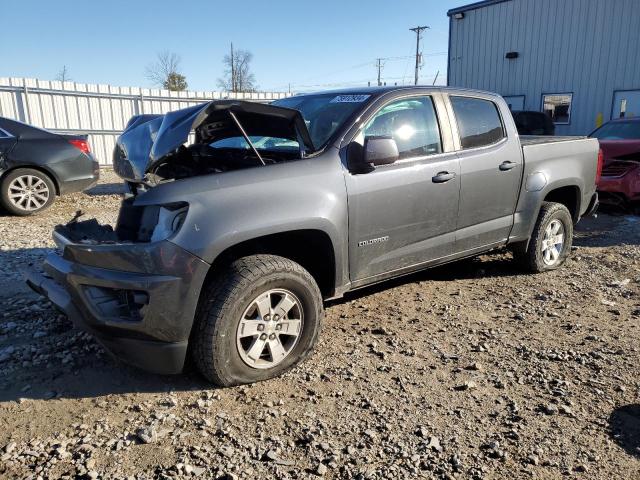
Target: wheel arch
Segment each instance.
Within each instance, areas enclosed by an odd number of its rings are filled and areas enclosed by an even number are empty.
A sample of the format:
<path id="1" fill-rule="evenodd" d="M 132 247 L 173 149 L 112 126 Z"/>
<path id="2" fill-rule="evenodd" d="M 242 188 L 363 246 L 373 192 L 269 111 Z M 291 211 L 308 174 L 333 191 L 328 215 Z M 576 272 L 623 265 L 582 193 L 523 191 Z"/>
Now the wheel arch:
<path id="1" fill-rule="evenodd" d="M 563 204 L 570 212 L 574 225 L 578 222 L 580 216 L 581 202 L 581 194 L 580 187 L 576 185 L 566 185 L 564 186 L 559 186 L 548 191 L 542 201 L 545 202 L 551 202 Z"/>
<path id="2" fill-rule="evenodd" d="M 52 182 L 54 186 L 55 190 L 55 195 L 60 197 L 60 184 L 59 180 L 53 171 L 43 166 L 39 165 L 22 164 L 20 165 L 13 165 L 0 173 L 0 182 L 9 174 L 14 171 L 20 169 L 29 169 L 37 171 L 46 175 Z"/>
<path id="3" fill-rule="evenodd" d="M 219 254 L 213 261 L 205 279 L 205 284 L 218 272 L 236 259 L 246 256 L 258 254 L 266 254 L 277 255 L 291 260 L 299 264 L 309 272 L 317 283 L 324 298 L 329 298 L 334 296 L 336 289 L 336 257 L 333 243 L 329 235 L 325 231 L 314 229 L 300 229 L 281 232 L 250 238 L 228 247 Z"/>

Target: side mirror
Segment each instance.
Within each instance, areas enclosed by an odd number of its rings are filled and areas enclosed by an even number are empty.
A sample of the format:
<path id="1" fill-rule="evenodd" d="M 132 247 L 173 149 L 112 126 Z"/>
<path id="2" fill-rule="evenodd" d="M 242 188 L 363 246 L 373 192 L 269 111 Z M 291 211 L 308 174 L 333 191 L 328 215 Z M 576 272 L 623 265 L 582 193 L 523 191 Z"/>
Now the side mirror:
<path id="1" fill-rule="evenodd" d="M 364 143 L 364 163 L 375 166 L 392 164 L 398 160 L 399 156 L 398 148 L 395 140 L 389 137 L 366 137 Z"/>

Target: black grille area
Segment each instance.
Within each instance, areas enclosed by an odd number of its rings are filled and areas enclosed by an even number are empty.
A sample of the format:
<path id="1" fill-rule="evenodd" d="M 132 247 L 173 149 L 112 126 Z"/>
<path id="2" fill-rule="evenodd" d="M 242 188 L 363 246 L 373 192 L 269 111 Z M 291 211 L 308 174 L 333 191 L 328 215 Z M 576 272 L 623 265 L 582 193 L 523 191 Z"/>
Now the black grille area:
<path id="1" fill-rule="evenodd" d="M 627 174 L 631 170 L 639 165 L 638 163 L 625 161 L 616 160 L 609 163 L 604 166 L 602 172 L 602 176 L 613 177 L 621 177 Z"/>

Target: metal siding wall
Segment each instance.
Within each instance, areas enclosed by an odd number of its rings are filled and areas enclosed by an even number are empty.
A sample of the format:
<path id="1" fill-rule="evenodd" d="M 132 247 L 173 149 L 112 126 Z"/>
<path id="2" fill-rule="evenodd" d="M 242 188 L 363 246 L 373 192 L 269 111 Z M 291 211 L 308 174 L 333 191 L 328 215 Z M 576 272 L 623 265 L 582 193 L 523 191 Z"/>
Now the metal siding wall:
<path id="1" fill-rule="evenodd" d="M 267 102 L 288 96 L 284 93 L 256 93 L 200 92 L 196 91 L 178 92 L 170 92 L 165 90 L 65 82 L 49 81 L 25 78 L 0 78 L 0 116 L 17 120 L 60 133 L 70 133 L 87 134 L 94 154 L 102 165 L 110 165 L 116 139 L 132 115 L 144 113 L 164 113 L 212 100 L 227 98 L 235 98 L 261 102 Z"/>
<path id="2" fill-rule="evenodd" d="M 614 91 L 640 88 L 640 0 L 513 0 L 465 12 L 463 20 L 449 19 L 451 28 L 449 85 L 495 91 L 503 95 L 525 95 L 525 109 L 541 110 L 542 93 L 573 93 L 571 125 L 557 125 L 557 134 L 589 134 L 595 127 L 598 113 L 602 113 L 605 121 L 610 120 Z M 503 57 L 509 51 L 517 51 L 520 55 L 518 59 L 508 60 Z"/>

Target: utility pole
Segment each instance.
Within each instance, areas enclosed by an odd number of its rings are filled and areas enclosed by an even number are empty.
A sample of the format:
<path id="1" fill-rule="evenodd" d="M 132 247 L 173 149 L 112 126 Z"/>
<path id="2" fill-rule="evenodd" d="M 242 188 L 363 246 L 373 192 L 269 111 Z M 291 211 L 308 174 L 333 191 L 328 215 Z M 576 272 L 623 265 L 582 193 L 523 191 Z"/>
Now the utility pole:
<path id="1" fill-rule="evenodd" d="M 431 28 L 428 26 L 420 26 L 409 29 L 416 33 L 416 44 L 415 67 L 415 79 L 414 84 L 417 85 L 418 83 L 419 72 L 420 60 L 420 45 L 421 33 L 425 30 Z"/>
<path id="2" fill-rule="evenodd" d="M 235 64 L 233 47 L 233 43 L 231 41 L 231 50 L 230 54 L 231 64 L 231 89 L 233 92 L 237 92 L 236 85 Z"/>
<path id="3" fill-rule="evenodd" d="M 381 58 L 377 58 L 377 85 L 380 86 L 382 85 L 381 80 L 381 76 L 382 62 L 381 64 L 382 59 Z"/>

